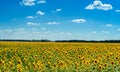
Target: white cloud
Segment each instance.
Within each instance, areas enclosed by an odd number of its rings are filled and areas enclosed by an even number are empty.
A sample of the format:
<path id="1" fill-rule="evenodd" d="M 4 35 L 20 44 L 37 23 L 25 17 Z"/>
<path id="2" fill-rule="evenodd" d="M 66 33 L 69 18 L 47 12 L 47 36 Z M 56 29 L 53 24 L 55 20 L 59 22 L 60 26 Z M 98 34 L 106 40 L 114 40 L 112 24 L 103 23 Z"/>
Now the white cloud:
<path id="1" fill-rule="evenodd" d="M 116 10 L 116 12 L 120 12 L 120 10 Z"/>
<path id="2" fill-rule="evenodd" d="M 101 31 L 104 33 L 111 33 L 108 31 Z"/>
<path id="3" fill-rule="evenodd" d="M 48 22 L 49 25 L 54 25 L 52 24 L 56 25 L 54 24 L 61 24 L 58 22 Z"/>
<path id="4" fill-rule="evenodd" d="M 46 0 L 22 0 L 20 3 L 20 5 L 25 6 L 35 6 L 37 4 L 45 4 L 46 2 Z"/>
<path id="5" fill-rule="evenodd" d="M 40 23 L 28 22 L 27 23 L 28 26 L 34 25 L 32 26 L 36 26 L 40 25 Z"/>
<path id="6" fill-rule="evenodd" d="M 36 17 L 32 16 L 28 16 L 25 18 L 30 19 L 34 19 Z"/>
<path id="7" fill-rule="evenodd" d="M 17 28 L 19 29 L 14 29 L 14 34 L 19 34 L 17 35 L 25 34 L 26 33 L 26 29 L 24 28 Z"/>
<path id="8" fill-rule="evenodd" d="M 37 14 L 40 15 L 44 15 L 45 13 L 46 12 L 38 11 L 37 10 Z"/>
<path id="9" fill-rule="evenodd" d="M 109 27 L 113 27 L 113 25 L 111 24 L 107 24 L 104 26 Z"/>
<path id="10" fill-rule="evenodd" d="M 47 2 L 45 0 L 41 0 L 36 3 L 40 4 L 45 4 Z"/>
<path id="11" fill-rule="evenodd" d="M 17 28 L 19 29 L 15 29 L 15 31 L 24 31 L 26 29 L 24 28 Z"/>
<path id="12" fill-rule="evenodd" d="M 46 30 L 48 28 L 41 28 L 42 30 Z"/>
<path id="13" fill-rule="evenodd" d="M 68 32 L 59 32 L 60 36 L 61 35 L 67 36 L 65 35 L 69 36 L 73 34 L 69 32 Z"/>
<path id="14" fill-rule="evenodd" d="M 92 10 L 95 9 L 94 5 L 91 4 L 89 5 L 84 9 Z"/>
<path id="15" fill-rule="evenodd" d="M 12 33 L 14 31 L 12 30 L 3 30 L 3 32 L 8 33 Z"/>
<path id="16" fill-rule="evenodd" d="M 94 31 L 93 30 L 92 34 L 96 34 L 98 32 Z"/>
<path id="17" fill-rule="evenodd" d="M 59 32 L 60 35 L 64 35 L 64 32 Z"/>
<path id="18" fill-rule="evenodd" d="M 111 4 L 103 4 L 100 0 L 96 0 L 91 4 L 90 4 L 86 7 L 84 8 L 90 10 L 96 9 L 105 10 L 108 11 L 106 10 L 111 10 L 113 8 Z"/>
<path id="19" fill-rule="evenodd" d="M 79 23 L 85 23 L 87 21 L 84 19 L 73 19 L 72 22 Z"/>
<path id="20" fill-rule="evenodd" d="M 120 29 L 116 30 L 120 32 Z"/>
<path id="21" fill-rule="evenodd" d="M 20 2 L 21 5 L 26 6 L 34 6 L 35 5 L 35 1 L 37 0 L 22 0 L 22 2 Z"/>
<path id="22" fill-rule="evenodd" d="M 32 28 L 33 31 L 37 31 L 39 29 L 35 28 Z"/>
<path id="23" fill-rule="evenodd" d="M 72 35 L 72 33 L 68 33 L 70 32 L 66 33 L 66 35 Z"/>
<path id="24" fill-rule="evenodd" d="M 55 10 L 58 12 L 62 10 L 63 9 L 59 8 Z"/>

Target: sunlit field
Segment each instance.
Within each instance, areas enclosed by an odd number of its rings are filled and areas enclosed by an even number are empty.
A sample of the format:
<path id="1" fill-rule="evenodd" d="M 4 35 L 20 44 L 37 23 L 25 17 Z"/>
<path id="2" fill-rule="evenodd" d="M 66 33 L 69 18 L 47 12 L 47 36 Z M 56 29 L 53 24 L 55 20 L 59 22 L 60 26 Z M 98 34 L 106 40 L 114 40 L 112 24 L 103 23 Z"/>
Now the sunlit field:
<path id="1" fill-rule="evenodd" d="M 110 44 L 112 43 L 64 43 L 46 42 L 0 42 L 0 72 L 119 72 L 120 70 L 120 44 L 114 43 Z"/>

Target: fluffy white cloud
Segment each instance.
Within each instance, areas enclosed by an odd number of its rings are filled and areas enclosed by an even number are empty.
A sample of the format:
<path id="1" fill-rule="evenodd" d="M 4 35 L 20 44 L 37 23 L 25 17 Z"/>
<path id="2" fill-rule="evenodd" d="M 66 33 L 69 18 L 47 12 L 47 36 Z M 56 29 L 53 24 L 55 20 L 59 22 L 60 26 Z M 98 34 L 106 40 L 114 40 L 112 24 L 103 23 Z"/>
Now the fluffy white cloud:
<path id="1" fill-rule="evenodd" d="M 108 31 L 102 31 L 102 32 L 108 34 L 106 33 L 111 33 Z"/>
<path id="2" fill-rule="evenodd" d="M 33 31 L 37 31 L 39 29 L 35 28 L 32 28 Z"/>
<path id="3" fill-rule="evenodd" d="M 69 32 L 67 33 L 65 34 L 67 35 L 71 35 L 73 34 Z"/>
<path id="4" fill-rule="evenodd" d="M 93 30 L 92 34 L 96 34 L 98 32 L 94 31 Z"/>
<path id="5" fill-rule="evenodd" d="M 45 13 L 46 12 L 38 11 L 37 10 L 37 14 L 40 15 L 44 15 Z"/>
<path id="6" fill-rule="evenodd" d="M 42 30 L 46 30 L 48 28 L 41 28 Z"/>
<path id="7" fill-rule="evenodd" d="M 2 30 L 3 32 L 8 33 L 12 33 L 14 31 L 12 30 L 8 30 L 10 29 L 6 30 Z"/>
<path id="8" fill-rule="evenodd" d="M 37 4 L 45 4 L 46 2 L 46 0 L 23 0 L 19 3 L 23 6 L 35 6 Z"/>
<path id="9" fill-rule="evenodd" d="M 31 26 L 36 26 L 40 25 L 40 23 L 28 22 L 27 23 L 28 27 L 29 26 L 33 25 Z"/>
<path id="10" fill-rule="evenodd" d="M 36 3 L 40 4 L 45 4 L 47 2 L 45 0 L 41 0 Z"/>
<path id="11" fill-rule="evenodd" d="M 113 27 L 113 25 L 111 24 L 107 24 L 104 26 L 109 27 Z"/>
<path id="12" fill-rule="evenodd" d="M 61 24 L 58 22 L 48 22 L 49 25 L 55 24 L 53 25 L 57 24 Z"/>
<path id="13" fill-rule="evenodd" d="M 13 39 L 14 39 L 18 36 L 21 37 L 26 34 L 26 33 L 25 29 L 21 28 L 17 29 L 11 29 L 3 30 L 1 31 L 0 29 L 0 36 L 4 39 L 10 39 L 8 38 Z"/>
<path id="14" fill-rule="evenodd" d="M 63 32 L 59 32 L 60 35 L 63 35 L 65 33 Z"/>
<path id="15" fill-rule="evenodd" d="M 69 36 L 73 34 L 69 32 L 59 32 L 60 35 L 67 36 L 65 35 Z"/>
<path id="16" fill-rule="evenodd" d="M 90 10 L 96 9 L 105 10 L 108 11 L 106 10 L 111 10 L 113 8 L 111 4 L 103 4 L 100 0 L 96 0 L 91 4 L 90 4 L 86 7 L 84 8 Z"/>
<path id="17" fill-rule="evenodd" d="M 36 17 L 32 16 L 28 16 L 25 18 L 30 19 L 34 19 Z"/>
<path id="18" fill-rule="evenodd" d="M 116 10 L 116 12 L 120 12 L 120 10 Z"/>
<path id="19" fill-rule="evenodd" d="M 19 29 L 15 29 L 15 31 L 25 31 L 27 29 L 23 28 L 17 28 Z"/>
<path id="20" fill-rule="evenodd" d="M 22 0 L 22 2 L 20 2 L 21 5 L 26 6 L 34 6 L 35 5 L 35 1 L 37 0 Z"/>
<path id="21" fill-rule="evenodd" d="M 116 30 L 120 32 L 120 29 Z"/>
<path id="22" fill-rule="evenodd" d="M 85 23 L 87 21 L 84 19 L 73 19 L 72 22 L 79 23 Z"/>
<path id="23" fill-rule="evenodd" d="M 55 10 L 58 12 L 62 10 L 63 9 L 59 8 Z"/>
<path id="24" fill-rule="evenodd" d="M 26 29 L 24 28 L 17 28 L 19 29 L 14 29 L 14 34 L 21 35 L 22 34 L 26 34 Z"/>

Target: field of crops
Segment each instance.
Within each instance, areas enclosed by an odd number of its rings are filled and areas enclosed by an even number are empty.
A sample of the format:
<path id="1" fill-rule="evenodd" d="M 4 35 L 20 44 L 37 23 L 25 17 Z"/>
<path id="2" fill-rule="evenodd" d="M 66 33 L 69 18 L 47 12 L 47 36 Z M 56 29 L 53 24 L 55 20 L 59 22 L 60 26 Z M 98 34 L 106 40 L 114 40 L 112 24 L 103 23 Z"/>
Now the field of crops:
<path id="1" fill-rule="evenodd" d="M 7 42 L 0 42 L 0 72 L 120 72 L 120 44 L 112 43 L 114 44 L 106 43 L 64 43 L 46 42 Z"/>

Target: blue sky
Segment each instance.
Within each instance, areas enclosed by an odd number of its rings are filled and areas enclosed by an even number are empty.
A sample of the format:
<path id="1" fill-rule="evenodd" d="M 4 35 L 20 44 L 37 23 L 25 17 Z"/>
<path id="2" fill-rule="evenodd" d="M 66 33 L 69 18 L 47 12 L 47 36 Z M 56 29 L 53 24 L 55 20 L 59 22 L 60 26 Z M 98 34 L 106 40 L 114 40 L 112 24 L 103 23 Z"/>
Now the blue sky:
<path id="1" fill-rule="evenodd" d="M 1 0 L 0 5 L 0 39 L 45 39 L 54 40 L 73 39 L 92 40 L 97 40 L 116 39 L 120 39 L 120 0 L 53 0 L 15 0 L 11 2 L 10 0 Z"/>

